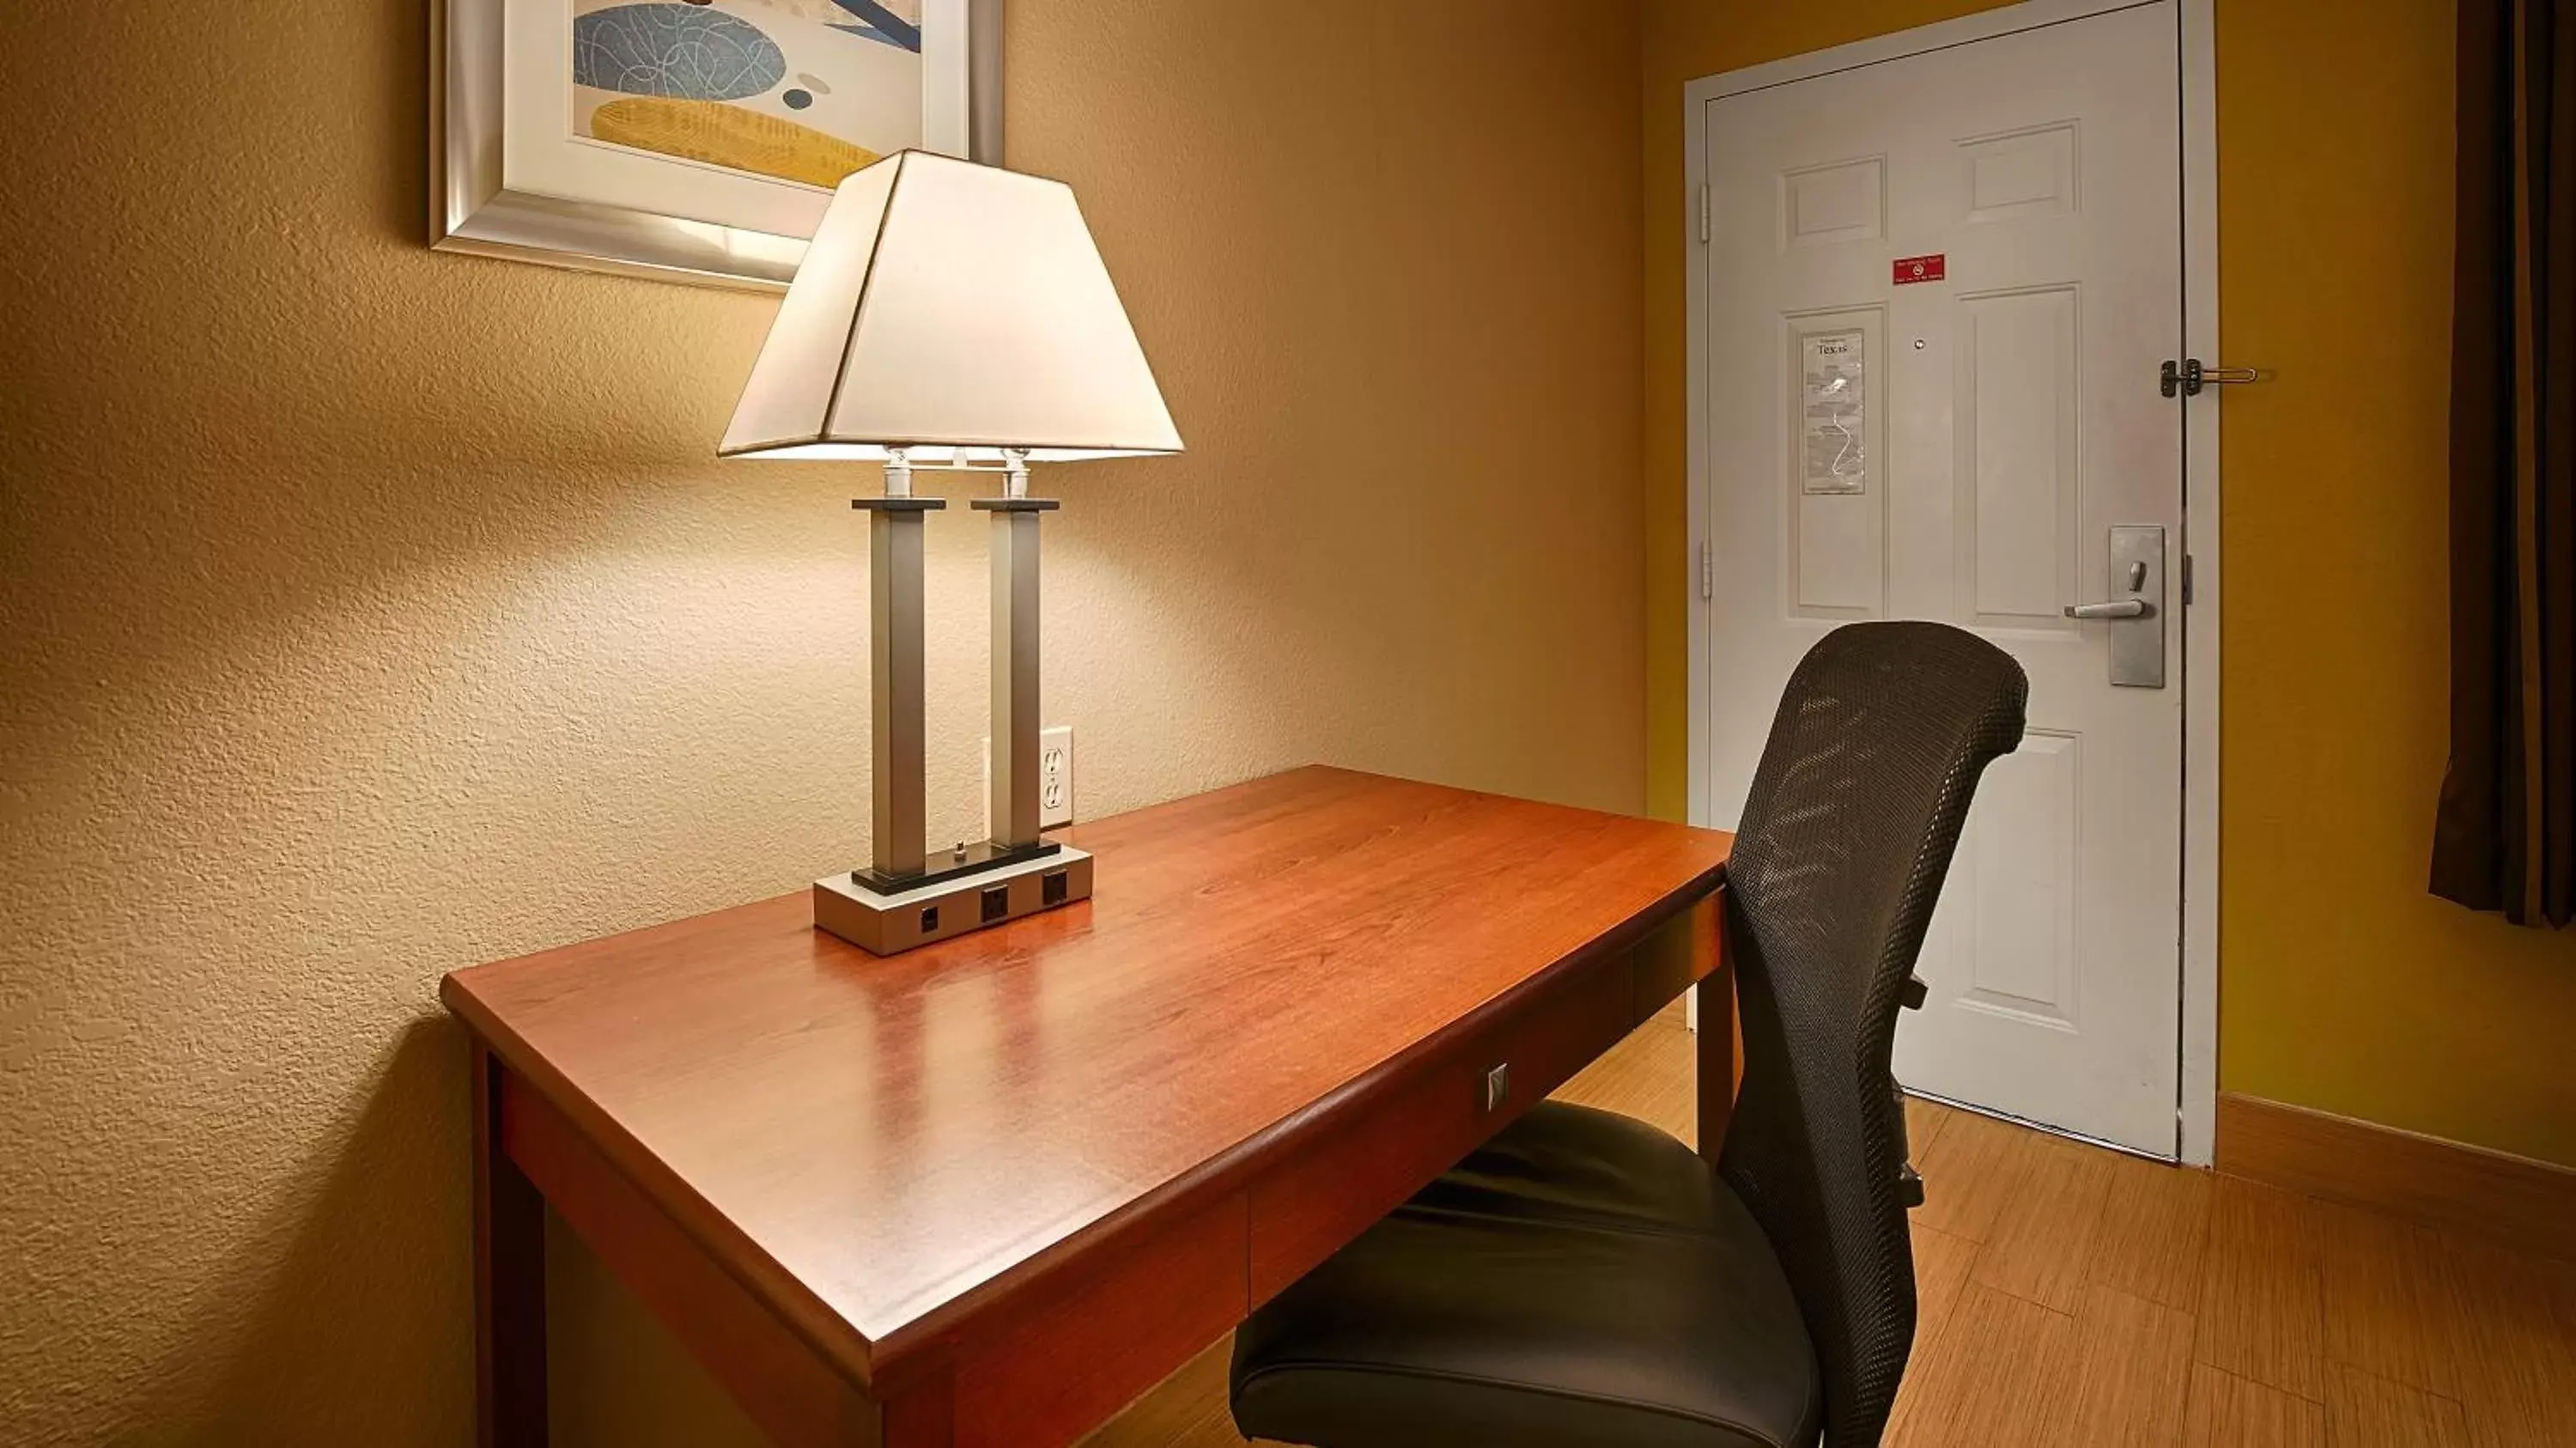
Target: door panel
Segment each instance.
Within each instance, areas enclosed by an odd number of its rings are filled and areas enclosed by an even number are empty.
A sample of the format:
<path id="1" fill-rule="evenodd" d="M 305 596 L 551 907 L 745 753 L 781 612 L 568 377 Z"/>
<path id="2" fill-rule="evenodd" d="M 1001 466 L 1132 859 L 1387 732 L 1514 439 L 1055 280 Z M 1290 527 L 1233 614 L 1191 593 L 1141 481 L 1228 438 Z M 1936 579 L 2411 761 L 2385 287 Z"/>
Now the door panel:
<path id="1" fill-rule="evenodd" d="M 1863 407 L 1857 425 L 1843 428 L 1827 423 L 1810 442 L 1803 432 L 1797 465 L 1783 474 L 1790 614 L 1812 620 L 1851 620 L 1884 616 L 1887 593 L 1887 490 L 1868 487 L 1866 474 L 1836 473 L 1884 452 L 1883 432 Z M 1867 397 L 1866 358 L 1883 355 L 1886 326 L 1883 308 L 1809 313 L 1789 318 L 1784 365 L 1790 375 L 1803 378 L 1811 364 L 1834 368 Z M 1790 425 L 1803 429 L 1810 405 L 1802 386 L 1793 404 L 1802 416 Z M 1829 402 L 1816 410 L 1826 418 L 1841 415 Z M 1845 491 L 1852 476 L 1860 477 L 1860 491 Z"/>
<path id="2" fill-rule="evenodd" d="M 1965 837 L 1948 894 L 1958 899 L 1951 924 L 1964 935 L 1957 945 L 1965 976 L 1958 1004 L 2073 1029 L 2079 989 L 2074 917 L 2083 757 L 2080 736 L 2033 730 L 2015 754 L 1995 764 L 1979 787 L 1979 827 Z"/>
<path id="3" fill-rule="evenodd" d="M 2064 609 L 2104 598 L 2113 525 L 2163 527 L 2167 597 L 2179 599 L 2182 478 L 2180 411 L 2155 389 L 2158 362 L 2180 354 L 2181 300 L 2176 14 L 2164 1 L 1722 98 L 1705 107 L 1713 234 L 1708 248 L 1711 588 L 1710 818 L 1735 822 L 1781 688 L 1797 659 L 1828 629 L 1859 618 L 1934 618 L 1975 630 L 2015 655 L 2032 679 L 2029 739 L 1986 776 L 1922 959 L 1931 1003 L 1899 1027 L 1898 1075 L 1911 1087 L 2161 1154 L 2176 1150 L 2182 659 L 2168 652 L 2163 689 L 2109 683 L 2114 630 L 2149 628 L 2178 651 L 2174 620 L 2071 620 Z M 1899 284 L 1898 259 L 1941 257 L 1922 282 Z"/>
<path id="4" fill-rule="evenodd" d="M 2072 625 L 2060 613 L 2077 579 L 2078 295 L 2071 285 L 1960 298 L 1956 325 L 1961 335 L 1956 373 L 1954 485 L 1960 490 L 1958 577 L 1965 581 L 1963 608 L 1975 625 L 2063 631 Z"/>

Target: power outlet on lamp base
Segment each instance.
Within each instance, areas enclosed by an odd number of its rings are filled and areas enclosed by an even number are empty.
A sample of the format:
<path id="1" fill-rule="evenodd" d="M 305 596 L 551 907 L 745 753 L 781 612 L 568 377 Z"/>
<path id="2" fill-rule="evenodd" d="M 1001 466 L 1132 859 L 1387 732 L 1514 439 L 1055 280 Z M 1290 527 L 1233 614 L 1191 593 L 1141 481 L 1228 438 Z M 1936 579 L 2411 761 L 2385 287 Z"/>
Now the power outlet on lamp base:
<path id="1" fill-rule="evenodd" d="M 1051 829 L 1071 824 L 1074 818 L 1074 749 L 1072 728 L 1066 726 L 1045 729 L 1040 733 L 1039 756 L 1040 829 Z M 991 739 L 984 740 L 984 793 L 988 817 L 991 797 Z"/>

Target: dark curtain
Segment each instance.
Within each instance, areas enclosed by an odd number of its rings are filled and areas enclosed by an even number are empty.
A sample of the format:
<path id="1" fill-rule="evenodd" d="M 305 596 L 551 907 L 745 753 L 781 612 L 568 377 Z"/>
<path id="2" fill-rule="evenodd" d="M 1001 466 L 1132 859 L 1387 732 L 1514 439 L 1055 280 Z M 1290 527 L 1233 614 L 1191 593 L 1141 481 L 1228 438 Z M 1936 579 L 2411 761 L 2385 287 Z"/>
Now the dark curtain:
<path id="1" fill-rule="evenodd" d="M 2576 142 L 2576 0 L 2459 0 L 2457 249 L 2452 377 L 2451 540 L 2452 735 L 2450 760 L 2438 814 L 2431 883 L 2435 894 L 2521 923 L 2566 925 L 2576 913 L 2576 470 Z"/>

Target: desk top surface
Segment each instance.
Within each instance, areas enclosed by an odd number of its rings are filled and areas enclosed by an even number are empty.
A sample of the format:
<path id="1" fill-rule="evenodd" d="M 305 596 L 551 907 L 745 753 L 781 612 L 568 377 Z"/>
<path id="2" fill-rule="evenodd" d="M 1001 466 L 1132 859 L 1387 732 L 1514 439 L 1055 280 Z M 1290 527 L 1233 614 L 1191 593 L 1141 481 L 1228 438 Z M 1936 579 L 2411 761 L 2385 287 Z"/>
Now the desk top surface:
<path id="1" fill-rule="evenodd" d="M 444 984 L 447 1004 L 665 1209 L 751 1283 L 793 1283 L 872 1349 L 934 1331 L 970 1297 L 1057 1258 L 1084 1237 L 1222 1174 L 1385 1072 L 1474 1026 L 1560 968 L 1626 941 L 1713 890 L 1731 840 L 1719 833 L 1315 766 L 1080 826 L 1061 836 L 1098 857 L 1094 899 L 883 960 L 813 929 L 806 892 L 458 972 Z"/>

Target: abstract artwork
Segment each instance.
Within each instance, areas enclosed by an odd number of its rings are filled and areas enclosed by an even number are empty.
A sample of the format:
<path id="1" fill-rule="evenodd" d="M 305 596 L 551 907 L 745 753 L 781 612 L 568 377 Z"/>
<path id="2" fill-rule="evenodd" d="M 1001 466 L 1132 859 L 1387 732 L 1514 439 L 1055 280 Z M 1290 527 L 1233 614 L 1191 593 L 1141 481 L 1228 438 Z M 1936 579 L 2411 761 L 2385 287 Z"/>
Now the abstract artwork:
<path id="1" fill-rule="evenodd" d="M 919 0 L 575 0 L 573 24 L 574 133 L 597 141 L 825 188 L 888 153 L 921 144 L 921 36 Z"/>
<path id="2" fill-rule="evenodd" d="M 998 0 L 433 0 L 439 25 L 434 86 L 433 245 L 445 249 L 729 284 L 783 286 L 838 182 L 896 150 L 919 147 L 999 163 Z"/>

